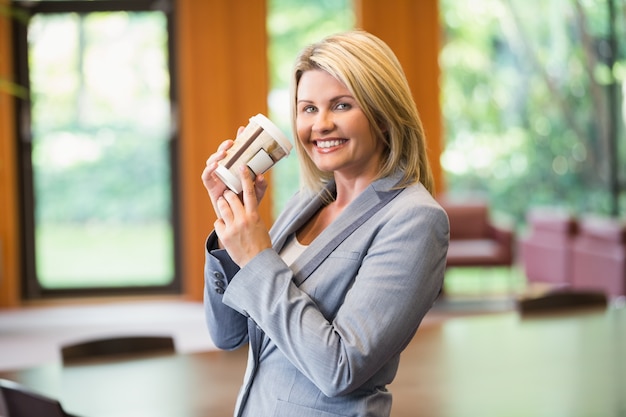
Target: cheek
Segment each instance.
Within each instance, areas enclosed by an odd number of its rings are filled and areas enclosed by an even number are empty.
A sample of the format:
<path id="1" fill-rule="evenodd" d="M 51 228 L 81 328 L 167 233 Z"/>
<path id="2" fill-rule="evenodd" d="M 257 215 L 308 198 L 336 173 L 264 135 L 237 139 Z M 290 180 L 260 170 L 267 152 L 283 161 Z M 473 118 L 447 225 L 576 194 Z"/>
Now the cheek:
<path id="1" fill-rule="evenodd" d="M 310 133 L 310 129 L 308 125 L 307 125 L 301 121 L 296 121 L 296 132 L 299 140 L 304 144 L 306 144 L 309 138 Z"/>

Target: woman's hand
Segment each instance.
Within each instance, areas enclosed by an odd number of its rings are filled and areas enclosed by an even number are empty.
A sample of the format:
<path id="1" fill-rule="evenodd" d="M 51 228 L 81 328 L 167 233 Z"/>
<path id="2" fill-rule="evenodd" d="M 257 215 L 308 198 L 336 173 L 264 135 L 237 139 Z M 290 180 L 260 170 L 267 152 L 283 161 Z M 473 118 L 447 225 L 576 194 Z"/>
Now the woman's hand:
<path id="1" fill-rule="evenodd" d="M 226 140 L 220 144 L 216 152 L 207 159 L 206 164 L 201 176 L 203 184 L 209 195 L 217 217 L 221 217 L 217 204 L 217 200 L 223 195 L 227 188 L 223 181 L 214 173 L 218 166 L 218 162 L 225 158 L 228 150 L 233 146 L 234 140 Z M 266 191 L 268 185 L 263 175 L 258 175 L 254 181 L 254 190 L 256 195 L 257 201 L 261 201 Z M 238 129 L 238 135 L 244 130 L 243 126 Z"/>
<path id="2" fill-rule="evenodd" d="M 207 191 L 212 203 L 215 213 L 219 219 L 220 215 L 217 205 L 217 201 L 223 194 L 227 187 L 219 177 L 214 173 L 218 166 L 218 162 L 226 157 L 226 151 L 231 148 L 234 142 L 233 140 L 226 140 L 220 144 L 216 152 L 207 159 L 206 164 L 201 176 L 204 186 Z"/>
<path id="3" fill-rule="evenodd" d="M 216 203 L 216 207 L 220 215 L 214 225 L 216 232 L 222 244 L 236 264 L 242 268 L 255 256 L 262 251 L 271 247 L 271 241 L 267 229 L 263 223 L 258 210 L 259 194 L 258 186 L 253 183 L 252 175 L 245 165 L 239 169 L 242 186 L 242 198 L 230 190 L 225 190 L 222 196 L 218 197 Z M 265 182 L 262 176 L 257 176 L 256 184 L 261 179 Z M 264 194 L 266 186 L 262 190 Z"/>

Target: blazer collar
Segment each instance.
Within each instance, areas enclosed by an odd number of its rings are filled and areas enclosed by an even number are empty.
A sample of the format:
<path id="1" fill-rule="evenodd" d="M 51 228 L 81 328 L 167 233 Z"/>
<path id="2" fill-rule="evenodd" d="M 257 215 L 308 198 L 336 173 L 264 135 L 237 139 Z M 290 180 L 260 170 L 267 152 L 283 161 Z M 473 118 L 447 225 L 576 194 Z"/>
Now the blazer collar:
<path id="1" fill-rule="evenodd" d="M 309 277 L 299 275 L 300 269 L 319 253 L 322 248 L 334 239 L 361 216 L 363 216 L 387 194 L 393 192 L 395 186 L 400 180 L 402 173 L 398 172 L 395 174 L 375 181 L 362 192 L 309 246 L 293 264 L 292 268 L 296 277 L 295 281 L 298 285 Z M 323 205 L 320 195 L 316 195 L 301 208 L 283 232 L 278 234 L 278 239 L 274 245 L 277 250 L 281 249 L 289 236 L 301 228 Z M 325 189 L 334 193 L 335 184 L 332 180 Z"/>
<path id="2" fill-rule="evenodd" d="M 338 229 L 343 230 L 345 224 L 353 221 L 355 216 L 367 212 L 368 209 L 377 204 L 385 193 L 391 192 L 398 183 L 402 177 L 402 172 L 398 170 L 395 174 L 374 181 L 355 199 L 333 223 L 327 230 L 336 231 L 333 229 Z M 305 201 L 302 201 L 294 211 L 294 215 L 282 229 L 273 233 L 275 238 L 273 246 L 277 250 L 281 250 L 289 236 L 304 226 L 311 218 L 318 211 L 323 207 L 324 203 L 320 193 Z M 336 187 L 335 181 L 331 180 L 326 186 L 324 192 L 328 192 L 334 195 Z"/>

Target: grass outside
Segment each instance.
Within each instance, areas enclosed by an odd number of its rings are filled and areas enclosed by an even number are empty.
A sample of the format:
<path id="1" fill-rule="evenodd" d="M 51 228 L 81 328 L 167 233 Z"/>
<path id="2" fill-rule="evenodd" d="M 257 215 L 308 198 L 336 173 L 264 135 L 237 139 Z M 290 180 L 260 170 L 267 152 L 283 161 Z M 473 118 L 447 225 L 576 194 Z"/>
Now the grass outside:
<path id="1" fill-rule="evenodd" d="M 162 224 L 102 225 L 40 225 L 37 230 L 37 269 L 40 282 L 45 288 L 57 289 L 62 288 L 86 288 L 100 286 L 106 287 L 125 286 L 155 286 L 168 284 L 172 281 L 174 273 L 174 263 L 173 238 L 170 224 Z"/>
<path id="2" fill-rule="evenodd" d="M 173 242 L 171 225 L 165 224 L 129 225 L 47 225 L 38 227 L 37 242 L 37 269 L 41 284 L 47 288 L 86 288 L 98 286 L 110 287 L 119 286 L 156 286 L 170 283 L 174 275 Z M 476 267 L 449 268 L 446 272 L 444 284 L 446 294 L 452 296 L 497 296 L 517 294 L 525 289 L 525 278 L 519 267 L 494 267 L 490 268 Z"/>
<path id="3" fill-rule="evenodd" d="M 470 296 L 509 296 L 523 292 L 526 286 L 526 280 L 522 270 L 517 266 L 510 267 L 461 267 L 449 268 L 446 272 L 444 283 L 444 290 L 447 295 Z"/>

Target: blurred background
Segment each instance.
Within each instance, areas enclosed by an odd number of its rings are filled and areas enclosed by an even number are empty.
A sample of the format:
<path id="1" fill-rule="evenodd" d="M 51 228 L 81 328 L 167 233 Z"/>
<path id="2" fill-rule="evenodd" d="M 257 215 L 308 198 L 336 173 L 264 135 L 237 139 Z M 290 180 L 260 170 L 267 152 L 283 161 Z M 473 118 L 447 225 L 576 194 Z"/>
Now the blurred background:
<path id="1" fill-rule="evenodd" d="M 403 65 L 425 128 L 438 199 L 450 214 L 452 236 L 444 289 L 406 351 L 394 387 L 394 416 L 437 415 L 619 416 L 626 415 L 624 384 L 626 267 L 626 0 L 60 0 L 38 1 L 0 0 L 0 368 L 2 375 L 60 400 L 78 415 L 93 415 L 115 405 L 123 411 L 106 415 L 231 415 L 245 360 L 245 352 L 215 352 L 204 322 L 204 244 L 216 218 L 199 177 L 210 154 L 258 112 L 267 114 L 291 139 L 288 91 L 292 64 L 300 48 L 325 36 L 358 26 L 387 41 Z M 149 333 L 173 336 L 178 355 L 116 366 L 62 366 L 60 346 L 80 339 Z M 269 171 L 270 189 L 259 210 L 268 226 L 300 184 L 296 157 L 293 153 Z M 541 315 L 554 307 L 599 307 L 595 310 Z M 128 399 L 144 398 L 141 409 L 127 408 Z"/>
<path id="2" fill-rule="evenodd" d="M 1 2 L 2 19 L 11 23 L 13 63 L 2 76 L 2 95 L 14 102 L 15 131 L 1 140 L 12 141 L 19 157 L 13 166 L 16 198 L 3 202 L 16 205 L 15 240 L 3 238 L 4 268 L 16 256 L 17 281 L 4 272 L 14 295 L 3 302 L 9 305 L 28 299 L 90 295 L 189 294 L 189 285 L 195 285 L 194 299 L 199 297 L 200 277 L 189 284 L 180 276 L 199 267 L 185 263 L 188 251 L 202 252 L 200 237 L 187 244 L 188 229 L 204 237 L 211 228 L 187 223 L 184 193 L 201 194 L 199 163 L 189 180 L 181 172 L 189 162 L 183 150 L 185 117 L 195 111 L 222 111 L 209 102 L 193 100 L 194 109 L 183 107 L 185 74 L 179 63 L 184 56 L 191 67 L 204 58 L 185 55 L 181 42 L 221 42 L 225 51 L 238 47 L 231 55 L 212 57 L 232 67 L 233 77 L 246 77 L 258 68 L 239 65 L 244 49 L 237 37 L 200 40 L 187 33 L 181 16 L 193 9 L 191 3 L 171 1 L 133 1 L 120 8 L 120 2 Z M 552 0 L 544 2 L 517 0 L 434 1 L 438 70 L 438 97 L 427 104 L 440 104 L 441 134 L 430 135 L 441 173 L 439 192 L 458 198 L 479 196 L 488 202 L 492 218 L 510 225 L 520 236 L 526 229 L 526 215 L 532 207 L 551 207 L 576 215 L 589 213 L 620 218 L 626 211 L 626 148 L 624 140 L 626 73 L 626 6 L 624 0 Z M 267 81 L 266 103 L 243 106 L 238 98 L 224 104 L 249 113 L 265 112 L 290 136 L 288 92 L 292 61 L 303 46 L 324 36 L 357 26 L 361 3 L 348 0 L 266 0 L 265 9 L 266 51 L 256 52 L 268 62 L 258 70 Z M 269 217 L 275 216 L 299 186 L 297 160 L 294 154 L 273 168 Z M 247 120 L 228 116 L 231 136 Z M 220 132 L 200 132 L 212 138 L 207 150 L 226 137 Z M 209 94 L 224 95 L 218 82 L 208 88 Z M 211 214 L 198 214 L 206 225 Z M 210 153 L 202 151 L 197 160 L 203 161 Z M 243 31 L 235 25 L 223 33 Z"/>

